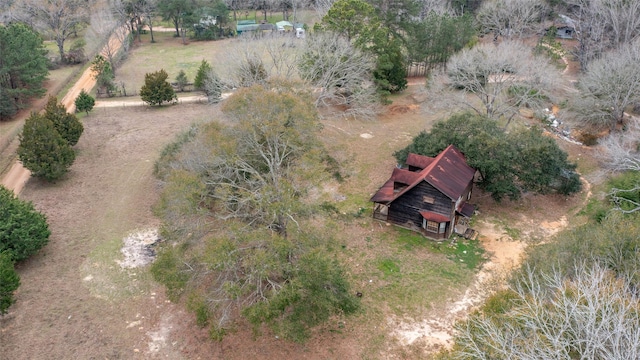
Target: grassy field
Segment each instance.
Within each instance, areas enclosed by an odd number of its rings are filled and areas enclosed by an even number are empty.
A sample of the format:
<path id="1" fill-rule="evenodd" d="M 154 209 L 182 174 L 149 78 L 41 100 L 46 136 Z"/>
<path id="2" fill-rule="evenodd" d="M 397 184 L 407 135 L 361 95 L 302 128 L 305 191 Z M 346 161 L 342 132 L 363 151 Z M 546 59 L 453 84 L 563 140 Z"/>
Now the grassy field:
<path id="1" fill-rule="evenodd" d="M 141 34 L 141 43 L 136 43 L 116 70 L 116 83 L 120 86 L 124 85 L 128 94 L 137 93 L 144 83 L 144 74 L 164 69 L 169 74 L 169 81 L 173 81 L 181 69 L 185 72 L 190 82 L 194 80 L 198 68 L 202 60 L 207 60 L 222 78 L 229 77 L 228 73 L 234 61 L 238 61 L 238 54 L 233 51 L 242 51 L 242 40 L 236 38 L 213 41 L 195 41 L 187 39 L 187 45 L 183 44 L 181 38 L 175 37 L 175 31 L 154 31 L 155 43 L 151 43 L 150 34 Z M 313 11 L 302 11 L 298 14 L 299 19 L 310 26 L 317 20 Z M 275 13 L 267 18 L 272 23 L 282 20 L 282 13 Z M 168 30 L 173 29 L 173 24 L 165 22 L 160 23 Z M 293 51 L 296 49 L 288 49 L 285 51 Z M 233 50 L 238 45 L 239 49 Z M 231 66 L 226 66 L 228 62 Z M 244 19 L 244 16 L 238 18 Z"/>
<path id="2" fill-rule="evenodd" d="M 229 40 L 193 42 L 183 46 L 181 38 L 176 38 L 172 32 L 154 32 L 156 43 L 151 43 L 149 34 L 142 35 L 142 43 L 135 45 L 126 56 L 126 58 L 116 70 L 116 84 L 125 86 L 127 93 L 137 93 L 143 84 L 145 74 L 163 69 L 169 74 L 169 81 L 173 81 L 178 74 L 180 70 L 184 70 L 190 82 L 194 80 L 197 70 L 202 60 L 207 60 L 210 64 L 213 59 Z"/>

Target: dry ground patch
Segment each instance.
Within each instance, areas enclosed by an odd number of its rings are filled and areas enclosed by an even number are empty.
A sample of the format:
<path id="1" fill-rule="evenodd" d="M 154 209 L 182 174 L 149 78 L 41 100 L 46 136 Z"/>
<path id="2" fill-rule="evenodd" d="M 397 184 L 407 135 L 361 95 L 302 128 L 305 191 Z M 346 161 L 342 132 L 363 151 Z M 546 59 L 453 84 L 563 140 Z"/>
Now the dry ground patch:
<path id="1" fill-rule="evenodd" d="M 150 210 L 156 198 L 156 182 L 152 175 L 153 164 L 163 146 L 191 123 L 205 117 L 212 110 L 201 105 L 183 105 L 167 108 L 101 109 L 84 118 L 85 132 L 77 146 L 78 156 L 68 176 L 56 184 L 47 184 L 31 179 L 21 197 L 31 201 L 47 215 L 52 232 L 50 243 L 36 256 L 18 266 L 22 284 L 16 296 L 17 302 L 8 315 L 0 319 L 0 340 L 3 356 L 9 359 L 134 358 L 149 358 L 149 343 L 154 341 L 147 332 L 158 332 L 163 320 L 177 314 L 164 299 L 158 286 L 140 269 L 122 270 L 116 261 L 123 259 L 120 250 L 124 236 L 135 230 L 159 225 Z M 161 353 L 172 358 L 181 358 L 179 349 L 183 343 L 165 343 Z"/>

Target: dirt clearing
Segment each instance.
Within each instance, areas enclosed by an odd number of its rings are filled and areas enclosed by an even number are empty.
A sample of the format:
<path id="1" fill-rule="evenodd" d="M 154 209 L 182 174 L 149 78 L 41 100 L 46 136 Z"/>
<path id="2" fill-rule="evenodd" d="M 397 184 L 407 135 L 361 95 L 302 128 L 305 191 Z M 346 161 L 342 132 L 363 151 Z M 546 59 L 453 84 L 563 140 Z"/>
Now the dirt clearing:
<path id="1" fill-rule="evenodd" d="M 67 177 L 55 184 L 47 184 L 34 179 L 28 182 L 22 198 L 34 202 L 36 208 L 45 213 L 52 231 L 50 242 L 40 253 L 17 266 L 21 277 L 21 286 L 16 294 L 17 302 L 6 316 L 0 318 L 0 340 L 4 359 L 81 359 L 150 358 L 157 357 L 180 359 L 183 343 L 177 340 L 163 342 L 159 339 L 171 333 L 167 321 L 182 313 L 182 309 L 166 301 L 159 286 L 152 281 L 145 269 L 122 269 L 118 262 L 126 259 L 120 250 L 125 237 L 137 229 L 156 228 L 160 225 L 150 211 L 156 199 L 156 180 L 152 177 L 153 164 L 163 146 L 197 119 L 212 109 L 203 105 L 182 105 L 157 109 L 143 107 L 122 109 L 99 109 L 84 119 L 85 131 L 77 146 L 78 156 Z"/>

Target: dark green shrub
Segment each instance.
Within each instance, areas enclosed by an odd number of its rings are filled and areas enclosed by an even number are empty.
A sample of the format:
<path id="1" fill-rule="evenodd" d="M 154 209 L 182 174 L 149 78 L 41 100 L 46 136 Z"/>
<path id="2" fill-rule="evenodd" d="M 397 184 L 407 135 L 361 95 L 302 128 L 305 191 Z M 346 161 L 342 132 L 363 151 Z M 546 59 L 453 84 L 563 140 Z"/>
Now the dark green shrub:
<path id="1" fill-rule="evenodd" d="M 171 301 L 177 302 L 180 296 L 184 290 L 189 277 L 186 271 L 183 271 L 184 264 L 174 248 L 166 248 L 160 251 L 156 260 L 151 267 L 151 273 L 155 280 L 165 285 L 167 289 L 167 295 Z"/>
<path id="2" fill-rule="evenodd" d="M 58 132 L 52 121 L 49 120 L 42 115 L 32 113 L 30 117 L 26 120 L 22 132 L 19 137 L 20 143 L 17 151 L 20 160 L 25 168 L 29 169 L 34 176 L 43 178 L 48 181 L 54 181 L 61 178 L 68 170 L 75 159 L 75 154 L 68 141 L 63 138 Z"/>
<path id="3" fill-rule="evenodd" d="M 166 102 L 177 101 L 177 97 L 173 89 L 167 80 L 168 76 L 167 72 L 163 70 L 160 70 L 155 72 L 145 74 L 145 82 L 140 91 L 140 96 L 143 101 L 151 105 L 157 105 L 159 106 Z"/>
<path id="4" fill-rule="evenodd" d="M 26 259 L 48 243 L 50 232 L 46 221 L 46 217 L 35 209 L 32 203 L 23 201 L 14 196 L 13 192 L 0 185 L 0 253 L 8 253 L 12 260 L 18 261 Z"/>
<path id="5" fill-rule="evenodd" d="M 57 102 L 57 98 L 53 97 L 50 97 L 44 109 L 44 117 L 52 122 L 57 132 L 72 146 L 76 145 L 84 129 L 83 125 L 75 115 L 67 112 L 65 107 Z"/>
<path id="6" fill-rule="evenodd" d="M 20 280 L 18 275 L 14 268 L 12 257 L 10 253 L 5 251 L 6 252 L 0 252 L 0 315 L 6 314 L 8 309 L 15 301 L 13 294 L 20 284 Z"/>
<path id="7" fill-rule="evenodd" d="M 86 112 L 87 115 L 92 110 L 95 105 L 95 99 L 91 96 L 83 89 L 82 89 L 80 94 L 79 95 L 75 100 L 76 111 L 79 112 Z"/>

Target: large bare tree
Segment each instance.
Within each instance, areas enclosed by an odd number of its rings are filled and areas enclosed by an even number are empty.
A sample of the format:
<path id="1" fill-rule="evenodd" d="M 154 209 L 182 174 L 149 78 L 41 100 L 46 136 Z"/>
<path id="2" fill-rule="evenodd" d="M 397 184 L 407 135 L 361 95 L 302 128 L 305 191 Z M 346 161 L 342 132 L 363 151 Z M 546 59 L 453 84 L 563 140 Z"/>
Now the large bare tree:
<path id="1" fill-rule="evenodd" d="M 599 156 L 604 166 L 610 170 L 619 172 L 624 171 L 640 171 L 640 119 L 632 116 L 627 122 L 624 131 L 612 132 L 605 138 L 600 141 L 601 149 Z"/>
<path id="2" fill-rule="evenodd" d="M 605 55 L 601 58 L 592 62 L 589 66 L 585 76 L 581 78 L 578 85 L 580 92 L 573 107 L 583 120 L 595 125 L 607 126 L 613 130 L 619 124 L 623 123 L 626 108 L 630 105 L 640 101 L 640 40 L 633 43 L 625 44 L 620 48 Z"/>
<path id="3" fill-rule="evenodd" d="M 619 47 L 620 45 L 630 43 L 640 36 L 640 2 L 623 0 L 567 0 L 568 4 L 572 10 L 571 15 L 575 23 L 578 42 L 576 55 L 584 71 L 588 69 L 589 63 L 600 56 L 606 50 Z"/>
<path id="4" fill-rule="evenodd" d="M 510 288 L 510 297 L 505 302 L 504 314 L 488 315 L 474 314 L 458 328 L 454 358 L 467 359 L 640 359 L 640 318 L 636 315 L 640 304 L 636 290 L 623 279 L 619 279 L 609 270 L 599 265 L 591 267 L 577 264 L 574 277 L 566 278 L 558 272 L 543 274 L 542 278 L 535 276 L 533 270 L 528 269 L 523 280 Z"/>
<path id="5" fill-rule="evenodd" d="M 546 57 L 533 55 L 531 48 L 518 41 L 507 41 L 497 44 L 481 44 L 470 49 L 465 50 L 453 56 L 448 63 L 445 78 L 437 78 L 432 82 L 436 84 L 444 83 L 450 89 L 460 91 L 460 97 L 453 99 L 480 114 L 495 119 L 505 118 L 507 127 L 521 107 L 540 108 L 548 101 L 548 91 L 553 88 L 554 79 L 557 75 L 558 71 L 550 65 L 549 61 Z"/>
<path id="6" fill-rule="evenodd" d="M 300 60 L 300 76 L 313 87 L 316 98 L 316 106 L 329 108 L 346 107 L 345 115 L 366 118 L 373 118 L 379 110 L 375 86 L 372 81 L 372 73 L 374 62 L 370 54 L 362 52 L 345 39 L 335 34 L 327 32 L 309 36 L 306 40 Z"/>
<path id="7" fill-rule="evenodd" d="M 543 1 L 539 0 L 490 0 L 484 2 L 479 9 L 477 16 L 477 21 L 483 33 L 494 33 L 494 39 L 501 35 L 507 38 L 519 38 L 529 35 L 537 29 L 541 27 L 541 15 L 545 7 Z"/>
<path id="8" fill-rule="evenodd" d="M 107 9 L 94 12 L 91 16 L 91 26 L 87 33 L 86 37 L 92 42 L 99 44 L 102 55 L 108 60 L 115 75 L 116 67 L 120 54 L 128 52 L 130 43 L 129 41 L 130 31 L 126 23 L 114 16 L 112 12 Z"/>
<path id="9" fill-rule="evenodd" d="M 21 10 L 17 13 L 18 19 L 29 24 L 33 24 L 38 28 L 43 31 L 49 32 L 55 40 L 59 51 L 60 58 L 64 60 L 64 46 L 65 42 L 71 35 L 76 33 L 78 26 L 88 22 L 88 17 L 89 11 L 93 5 L 93 1 L 77 0 L 25 0 L 19 5 Z"/>

